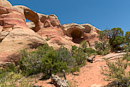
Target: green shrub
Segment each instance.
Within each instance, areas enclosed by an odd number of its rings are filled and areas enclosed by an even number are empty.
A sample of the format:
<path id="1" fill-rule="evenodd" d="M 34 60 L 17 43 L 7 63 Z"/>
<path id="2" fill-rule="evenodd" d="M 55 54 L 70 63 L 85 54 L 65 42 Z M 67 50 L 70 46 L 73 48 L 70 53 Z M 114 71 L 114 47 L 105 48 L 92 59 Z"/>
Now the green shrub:
<path id="1" fill-rule="evenodd" d="M 91 55 L 95 53 L 95 51 L 93 49 L 89 48 L 87 48 L 86 43 L 85 41 L 80 47 L 72 46 L 72 51 L 70 52 L 63 46 L 61 46 L 58 50 L 54 50 L 53 48 L 48 46 L 48 44 L 46 44 L 37 48 L 37 50 L 32 52 L 28 52 L 25 50 L 24 49 L 21 53 L 21 59 L 19 60 L 19 64 L 21 71 L 22 69 L 23 74 L 27 75 L 36 74 L 41 72 L 45 75 L 46 75 L 50 76 L 52 73 L 55 74 L 59 72 L 63 72 L 61 71 L 64 70 L 67 72 L 75 71 L 79 71 L 80 70 L 76 67 L 79 67 L 85 65 L 88 55 Z"/>
<path id="2" fill-rule="evenodd" d="M 73 58 L 75 59 L 76 63 L 76 65 L 81 66 L 85 65 L 87 57 L 87 55 L 82 48 L 73 46 L 72 51 Z"/>
<path id="3" fill-rule="evenodd" d="M 87 42 L 86 41 L 82 41 L 80 44 L 81 48 L 85 51 L 87 47 Z"/>
<path id="4" fill-rule="evenodd" d="M 72 56 L 71 52 L 67 51 L 69 50 L 63 46 L 62 46 L 58 49 L 57 53 L 58 51 L 58 57 L 60 61 L 66 62 L 68 67 L 71 68 L 75 66 L 75 60 Z"/>
<path id="5" fill-rule="evenodd" d="M 109 68 L 103 69 L 103 73 L 106 77 L 106 80 L 111 81 L 113 82 L 108 85 L 110 87 L 129 87 L 130 85 L 130 69 L 128 72 L 126 71 L 128 68 L 130 64 L 129 63 L 130 59 L 130 55 L 128 53 L 121 59 L 119 59 L 115 62 L 113 62 L 106 60 L 106 63 L 108 67 Z"/>
<path id="6" fill-rule="evenodd" d="M 130 43 L 128 44 L 123 45 L 123 48 L 125 52 L 130 52 Z"/>
<path id="7" fill-rule="evenodd" d="M 99 32 L 99 40 L 102 41 L 103 41 L 103 42 L 108 40 L 111 47 L 111 51 L 115 51 L 122 50 L 121 45 L 125 43 L 126 43 L 126 38 L 129 37 L 129 33 L 126 34 L 126 36 L 127 37 L 123 36 L 124 33 L 122 29 L 120 28 L 113 28 L 110 30 L 106 30 Z M 128 39 L 127 38 L 127 40 L 128 40 Z"/>
<path id="8" fill-rule="evenodd" d="M 130 31 L 129 31 L 128 32 L 127 31 L 125 35 L 126 41 L 126 43 L 130 44 Z"/>
<path id="9" fill-rule="evenodd" d="M 16 73 L 8 69 L 0 69 L 0 87 L 33 87 L 33 86 L 32 82 L 28 81 L 30 80 L 28 79 L 24 77 L 23 77 L 21 73 Z"/>
<path id="10" fill-rule="evenodd" d="M 86 48 L 85 50 L 85 54 L 86 52 L 88 56 L 95 55 L 98 53 L 92 48 Z"/>
<path id="11" fill-rule="evenodd" d="M 87 54 L 87 56 L 95 55 L 96 53 L 96 51 L 94 49 L 90 48 L 87 47 L 87 42 L 86 41 L 82 41 L 80 45 L 80 48 L 85 52 L 83 53 Z"/>
<path id="12" fill-rule="evenodd" d="M 80 67 L 78 66 L 76 66 L 71 69 L 71 73 L 78 72 L 80 72 Z"/>
<path id="13" fill-rule="evenodd" d="M 21 58 L 19 62 L 20 68 L 26 76 L 27 75 L 36 74 L 42 72 L 46 75 L 51 75 L 51 73 L 55 73 L 54 74 L 58 72 L 60 72 L 64 69 L 66 71 L 68 71 L 69 68 L 74 66 L 75 62 L 74 59 L 71 54 L 66 48 L 62 47 L 58 48 L 60 49 L 58 50 L 57 51 L 53 49 L 54 48 L 48 46 L 48 44 L 45 44 L 45 45 L 38 47 L 38 49 L 37 50 L 32 52 L 22 51 L 21 56 Z"/>
<path id="14" fill-rule="evenodd" d="M 110 46 L 108 42 L 107 41 L 99 42 L 96 41 L 95 44 L 95 48 L 98 54 L 101 55 L 105 55 L 109 53 L 110 51 Z"/>
<path id="15" fill-rule="evenodd" d="M 25 50 L 23 50 L 21 54 L 21 59 L 19 61 L 20 68 L 25 75 L 27 75 L 36 74 L 40 72 L 42 68 L 42 58 L 41 60 L 42 56 L 42 55 L 39 54 L 38 56 L 38 53 L 34 51 L 29 53 Z"/>
<path id="16" fill-rule="evenodd" d="M 60 72 L 64 69 L 65 70 L 69 69 L 67 67 L 67 63 L 62 60 L 59 60 L 57 52 L 54 50 L 50 50 L 45 56 L 44 54 L 44 58 L 42 60 L 42 64 L 43 70 L 42 68 L 43 73 L 47 74 L 48 75 L 52 73 L 57 74 L 55 73 Z M 51 72 L 50 73 L 50 71 L 51 71 Z"/>

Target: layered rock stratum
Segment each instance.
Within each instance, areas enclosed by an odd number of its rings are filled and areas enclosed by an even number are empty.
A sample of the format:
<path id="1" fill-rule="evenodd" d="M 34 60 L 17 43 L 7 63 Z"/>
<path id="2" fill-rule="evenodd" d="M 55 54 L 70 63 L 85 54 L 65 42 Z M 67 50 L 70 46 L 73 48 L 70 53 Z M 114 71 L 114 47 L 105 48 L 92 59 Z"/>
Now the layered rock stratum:
<path id="1" fill-rule="evenodd" d="M 98 39 L 97 37 L 100 30 L 93 26 L 89 24 L 74 24 L 76 23 L 69 24 L 65 24 L 61 25 L 59 21 L 57 16 L 52 14 L 50 15 L 46 15 L 38 13 L 32 10 L 25 6 L 19 5 L 13 6 L 6 0 L 0 0 L 0 62 L 5 62 L 10 60 L 8 59 L 10 56 L 20 52 L 22 50 L 26 48 L 29 49 L 37 48 L 39 46 L 45 43 L 49 43 L 48 44 L 56 49 L 63 45 L 64 46 L 69 49 L 71 49 L 72 45 L 76 45 L 78 46 L 84 39 L 88 44 L 91 48 L 92 47 L 94 46 L 94 41 L 98 41 Z M 26 22 L 26 20 L 31 20 L 28 22 Z"/>

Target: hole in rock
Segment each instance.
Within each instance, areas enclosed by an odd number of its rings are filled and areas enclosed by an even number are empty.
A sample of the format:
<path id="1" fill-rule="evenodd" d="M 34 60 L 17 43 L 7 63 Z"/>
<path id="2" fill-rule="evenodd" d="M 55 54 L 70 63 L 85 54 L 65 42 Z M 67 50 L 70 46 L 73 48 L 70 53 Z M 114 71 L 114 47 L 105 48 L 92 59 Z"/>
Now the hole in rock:
<path id="1" fill-rule="evenodd" d="M 25 12 L 29 14 L 29 11 L 25 11 Z"/>
<path id="2" fill-rule="evenodd" d="M 77 29 L 73 29 L 73 31 L 71 33 L 72 40 L 74 43 L 78 43 L 78 44 L 82 42 L 84 39 L 82 38 L 83 34 L 81 30 Z"/>
<path id="3" fill-rule="evenodd" d="M 26 19 L 26 22 L 32 22 L 30 20 Z"/>
<path id="4" fill-rule="evenodd" d="M 30 29 L 34 30 L 36 33 L 39 29 L 38 21 L 39 19 L 38 18 L 38 14 L 33 11 L 29 9 L 25 9 L 24 12 L 25 17 L 26 19 L 26 23 Z"/>
<path id="5" fill-rule="evenodd" d="M 26 19 L 26 23 L 28 27 L 34 31 L 35 31 L 35 23 L 30 20 Z"/>

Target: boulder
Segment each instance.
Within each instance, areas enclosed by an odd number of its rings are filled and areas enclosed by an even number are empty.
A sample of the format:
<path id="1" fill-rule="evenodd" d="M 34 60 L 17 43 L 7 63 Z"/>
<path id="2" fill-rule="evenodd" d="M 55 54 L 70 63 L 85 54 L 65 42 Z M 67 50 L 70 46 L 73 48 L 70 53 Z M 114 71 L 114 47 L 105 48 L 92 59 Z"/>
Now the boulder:
<path id="1" fill-rule="evenodd" d="M 58 76 L 56 76 L 52 74 L 51 78 L 51 82 L 56 86 L 54 87 L 68 87 L 68 81 L 67 80 L 63 80 Z"/>

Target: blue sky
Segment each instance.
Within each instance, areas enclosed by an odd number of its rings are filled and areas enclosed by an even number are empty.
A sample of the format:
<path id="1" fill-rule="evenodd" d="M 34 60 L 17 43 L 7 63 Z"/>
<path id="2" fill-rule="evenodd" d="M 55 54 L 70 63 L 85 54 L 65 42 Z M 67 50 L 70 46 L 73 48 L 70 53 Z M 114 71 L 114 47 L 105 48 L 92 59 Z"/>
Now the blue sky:
<path id="1" fill-rule="evenodd" d="M 106 29 L 110 29 L 115 27 L 119 27 L 123 29 L 125 31 L 130 31 L 130 0 L 8 0 L 14 5 L 24 5 L 35 11 L 39 13 L 42 13 L 47 15 L 51 14 L 55 14 L 57 15 L 59 19 L 61 24 L 72 23 L 76 23 L 81 24 L 88 23 L 102 30 Z"/>

